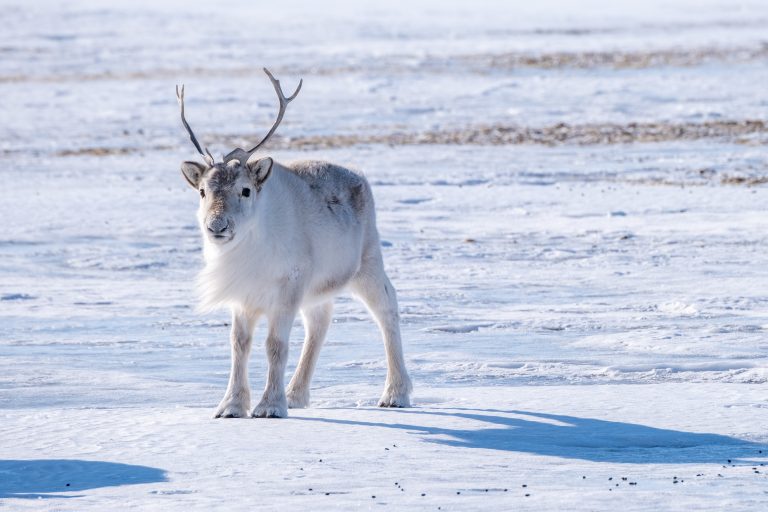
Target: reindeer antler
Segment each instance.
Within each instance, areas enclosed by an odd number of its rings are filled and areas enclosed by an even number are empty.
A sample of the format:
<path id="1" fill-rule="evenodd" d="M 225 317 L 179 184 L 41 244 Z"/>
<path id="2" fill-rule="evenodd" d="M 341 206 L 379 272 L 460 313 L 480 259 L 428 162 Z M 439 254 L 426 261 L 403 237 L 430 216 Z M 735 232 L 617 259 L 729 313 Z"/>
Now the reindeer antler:
<path id="1" fill-rule="evenodd" d="M 288 97 L 285 96 L 280 85 L 280 81 L 276 79 L 267 68 L 262 68 L 269 78 L 274 88 L 280 103 L 277 117 L 270 131 L 264 136 L 262 140 L 247 152 L 250 155 L 270 139 L 281 122 L 287 106 L 299 93 L 303 84 L 303 79 L 301 79 L 294 93 Z"/>
<path id="2" fill-rule="evenodd" d="M 206 147 L 204 153 L 194 133 L 185 118 L 184 97 L 184 86 L 182 83 L 181 90 L 180 91 L 178 85 L 176 85 L 176 91 L 177 99 L 179 103 L 181 112 L 181 119 L 184 126 L 189 135 L 191 140 L 198 152 L 210 167 L 214 165 L 214 158 Z"/>
<path id="3" fill-rule="evenodd" d="M 300 91 L 303 84 L 302 78 L 292 96 L 286 97 L 282 90 L 279 80 L 275 78 L 267 68 L 262 68 L 270 80 L 274 88 L 279 100 L 279 108 L 277 117 L 272 127 L 259 143 L 250 149 L 246 151 L 241 148 L 237 148 L 224 157 L 224 162 L 226 163 L 234 159 L 239 159 L 244 164 L 248 157 L 269 140 L 280 124 L 289 103 L 294 100 Z M 184 85 L 182 85 L 180 90 L 177 84 L 176 89 L 177 98 L 181 109 L 181 120 L 199 154 L 200 154 L 209 166 L 214 166 L 214 159 L 206 147 L 204 152 L 194 133 L 185 118 L 184 101 Z"/>
<path id="4" fill-rule="evenodd" d="M 271 72 L 266 68 L 262 68 L 272 83 L 279 100 L 279 109 L 277 117 L 272 127 L 259 143 L 247 151 L 241 148 L 237 148 L 224 157 L 225 163 L 231 160 L 237 159 L 243 163 L 260 147 L 267 142 L 274 133 L 281 122 L 288 104 L 296 97 L 301 89 L 303 83 L 303 79 L 301 79 L 295 91 L 291 96 L 286 97 L 283 92 L 279 80 L 275 79 Z"/>

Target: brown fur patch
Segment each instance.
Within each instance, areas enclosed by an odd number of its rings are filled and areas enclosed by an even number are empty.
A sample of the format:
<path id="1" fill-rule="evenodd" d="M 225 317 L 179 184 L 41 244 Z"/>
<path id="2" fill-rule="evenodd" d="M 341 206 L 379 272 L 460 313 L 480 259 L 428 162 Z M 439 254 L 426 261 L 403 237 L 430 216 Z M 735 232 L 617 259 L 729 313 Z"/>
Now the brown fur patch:
<path id="1" fill-rule="evenodd" d="M 364 182 L 360 181 L 360 182 L 352 186 L 349 190 L 351 203 L 353 207 L 357 212 L 361 212 L 365 209 L 366 199 L 364 191 Z"/>
<path id="2" fill-rule="evenodd" d="M 234 168 L 229 168 L 222 164 L 217 164 L 214 168 L 209 171 L 208 184 L 212 191 L 216 192 L 220 192 L 232 187 L 238 178 L 239 172 Z"/>

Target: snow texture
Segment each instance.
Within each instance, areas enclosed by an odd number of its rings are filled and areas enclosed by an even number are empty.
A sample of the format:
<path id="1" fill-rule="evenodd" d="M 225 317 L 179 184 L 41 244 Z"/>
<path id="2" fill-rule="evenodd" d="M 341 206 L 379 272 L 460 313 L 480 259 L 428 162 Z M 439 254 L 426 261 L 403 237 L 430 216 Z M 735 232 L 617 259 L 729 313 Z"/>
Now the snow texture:
<path id="1" fill-rule="evenodd" d="M 0 218 L 0 510 L 336 510 L 393 508 L 399 510 L 764 510 L 768 504 L 768 246 L 766 217 L 768 118 L 768 4 L 761 1 L 499 2 L 393 1 L 377 6 L 346 0 L 330 4 L 120 0 L 107 2 L 1 2 L 5 20 L 0 38 Z M 305 83 L 267 152 L 277 160 L 324 159 L 363 170 L 374 188 L 385 263 L 400 300 L 406 361 L 414 380 L 413 409 L 376 409 L 386 373 L 379 332 L 360 304 L 341 297 L 313 382 L 311 407 L 282 420 L 214 420 L 210 416 L 225 390 L 229 368 L 228 313 L 196 314 L 194 279 L 202 265 L 195 193 L 184 183 L 178 164 L 196 155 L 180 124 L 173 86 L 185 82 L 187 117 L 202 142 L 217 156 L 260 138 L 276 114 L 275 98 L 260 68 L 267 65 L 289 89 L 302 76 Z M 258 327 L 249 372 L 256 397 L 266 374 L 263 324 Z M 298 359 L 303 332 L 298 322 L 291 336 L 289 373 Z"/>

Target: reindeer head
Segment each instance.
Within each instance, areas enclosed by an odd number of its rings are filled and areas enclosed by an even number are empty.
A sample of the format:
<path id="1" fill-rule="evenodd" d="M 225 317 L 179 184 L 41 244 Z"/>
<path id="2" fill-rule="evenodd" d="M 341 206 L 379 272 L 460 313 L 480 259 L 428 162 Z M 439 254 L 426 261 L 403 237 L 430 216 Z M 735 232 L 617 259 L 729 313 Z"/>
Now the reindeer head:
<path id="1" fill-rule="evenodd" d="M 189 161 L 182 162 L 181 169 L 187 182 L 200 193 L 200 202 L 198 213 L 199 224 L 205 238 L 212 243 L 221 244 L 227 243 L 235 237 L 236 229 L 252 219 L 258 198 L 267 179 L 271 173 L 273 162 L 272 158 L 255 155 L 256 150 L 267 142 L 281 122 L 287 106 L 299 93 L 303 80 L 299 84 L 293 95 L 285 97 L 279 82 L 265 67 L 265 72 L 272 83 L 280 103 L 278 115 L 272 127 L 259 143 L 249 150 L 237 148 L 225 156 L 222 162 L 217 163 L 207 148 L 203 151 L 185 117 L 184 110 L 184 86 L 175 88 L 181 111 L 181 120 L 195 147 L 204 160 L 205 164 Z"/>

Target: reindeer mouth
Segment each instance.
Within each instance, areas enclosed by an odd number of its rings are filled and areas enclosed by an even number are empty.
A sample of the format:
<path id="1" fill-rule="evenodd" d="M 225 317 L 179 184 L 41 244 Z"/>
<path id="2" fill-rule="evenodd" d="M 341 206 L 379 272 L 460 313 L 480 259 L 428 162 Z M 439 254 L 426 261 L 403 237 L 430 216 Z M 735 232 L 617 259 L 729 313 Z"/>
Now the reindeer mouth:
<path id="1" fill-rule="evenodd" d="M 208 233 L 208 237 L 210 241 L 214 243 L 219 245 L 229 243 L 234 237 L 234 232 L 228 230 L 218 233 Z"/>
<path id="2" fill-rule="evenodd" d="M 223 235 L 219 234 L 221 235 L 212 235 L 211 238 L 217 243 L 221 244 L 226 243 L 230 241 L 234 238 L 234 234 L 229 234 Z"/>

